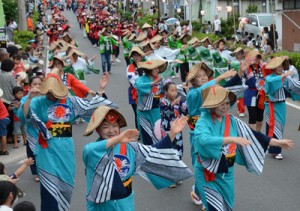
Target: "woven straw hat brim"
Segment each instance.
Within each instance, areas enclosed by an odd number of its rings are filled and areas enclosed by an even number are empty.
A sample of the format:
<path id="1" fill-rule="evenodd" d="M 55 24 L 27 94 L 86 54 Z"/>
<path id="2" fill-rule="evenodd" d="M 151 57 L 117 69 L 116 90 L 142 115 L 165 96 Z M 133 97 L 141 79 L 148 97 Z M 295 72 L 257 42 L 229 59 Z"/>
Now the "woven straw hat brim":
<path id="1" fill-rule="evenodd" d="M 22 79 L 20 80 L 23 80 L 27 78 L 27 74 L 24 72 L 20 72 L 16 75 L 18 76 Z"/>
<path id="2" fill-rule="evenodd" d="M 145 56 L 144 52 L 139 48 L 141 47 L 135 46 L 133 47 L 132 48 L 129 54 L 129 57 L 131 57 L 134 52 L 136 52 L 142 56 L 142 57 Z"/>
<path id="3" fill-rule="evenodd" d="M 204 62 L 200 62 L 200 63 L 193 65 L 190 70 L 188 76 L 186 80 L 189 81 L 190 81 L 195 78 L 197 74 L 200 69 L 203 69 L 208 77 L 209 78 L 213 75 L 214 71 L 207 66 Z"/>
<path id="4" fill-rule="evenodd" d="M 224 44 L 225 46 L 227 42 L 222 38 L 223 39 L 220 39 L 216 41 L 212 44 L 214 48 L 218 48 L 219 43 L 222 41 Z"/>
<path id="5" fill-rule="evenodd" d="M 62 36 L 62 38 L 66 37 L 67 36 L 71 39 L 70 35 L 68 33 L 64 33 Z"/>
<path id="6" fill-rule="evenodd" d="M 133 34 L 127 39 L 130 41 L 134 39 L 135 38 L 137 37 L 135 36 L 137 35 Z"/>
<path id="7" fill-rule="evenodd" d="M 193 38 L 189 41 L 187 43 L 190 45 L 192 45 L 200 41 L 195 37 Z"/>
<path id="8" fill-rule="evenodd" d="M 147 40 L 144 41 L 139 44 L 140 47 L 144 47 L 149 44 L 151 43 Z"/>
<path id="9" fill-rule="evenodd" d="M 151 39 L 150 42 L 151 43 L 155 43 L 162 40 L 163 38 L 161 35 L 157 35 Z"/>
<path id="10" fill-rule="evenodd" d="M 263 55 L 257 50 L 252 50 L 246 55 L 251 58 L 256 58 L 254 57 L 260 56 L 263 60 Z"/>
<path id="11" fill-rule="evenodd" d="M 68 90 L 66 86 L 61 82 L 63 81 L 59 81 L 54 77 L 47 77 L 43 83 L 42 83 L 40 92 L 41 92 L 42 95 L 45 95 L 49 92 L 53 94 L 57 99 L 63 99 L 67 97 L 68 95 Z"/>
<path id="12" fill-rule="evenodd" d="M 204 43 L 207 39 L 211 45 L 211 42 L 209 38 L 207 37 L 204 38 L 199 41 L 202 43 Z"/>
<path id="13" fill-rule="evenodd" d="M 54 56 L 52 60 L 50 62 L 49 68 L 53 68 L 54 63 L 54 59 L 56 59 L 60 60 L 63 64 L 63 66 L 67 66 L 67 64 L 61 57 L 55 56 Z"/>
<path id="14" fill-rule="evenodd" d="M 141 32 L 135 40 L 137 42 L 141 42 L 147 38 L 145 34 L 142 33 Z"/>
<path id="15" fill-rule="evenodd" d="M 84 57 L 85 55 L 83 52 L 79 51 L 78 50 L 73 48 L 69 53 L 67 56 L 68 57 L 72 56 L 74 53 L 81 57 Z"/>
<path id="16" fill-rule="evenodd" d="M 230 52 L 230 56 L 234 56 L 232 57 L 236 56 L 236 54 L 242 51 L 244 51 L 244 49 L 240 47 L 239 46 L 236 50 L 231 53 Z"/>
<path id="17" fill-rule="evenodd" d="M 142 26 L 142 29 L 151 28 L 153 27 L 149 24 L 147 23 L 146 23 Z"/>
<path id="18" fill-rule="evenodd" d="M 225 102 L 227 97 L 229 98 L 231 106 L 235 103 L 237 98 L 235 94 L 232 92 L 218 85 L 214 85 L 216 86 L 209 87 L 203 90 L 202 91 L 203 104 L 202 104 L 201 108 L 213 108 L 217 107 L 221 105 Z"/>
<path id="19" fill-rule="evenodd" d="M 160 73 L 164 72 L 167 67 L 167 62 L 163 60 L 148 60 L 150 61 L 143 62 L 139 62 L 138 64 L 138 68 L 146 69 L 148 70 L 152 70 L 156 68 L 159 68 L 159 73 Z"/>
<path id="20" fill-rule="evenodd" d="M 111 111 L 115 112 L 118 116 L 119 127 L 122 128 L 122 127 L 126 127 L 127 125 L 126 121 L 124 117 L 121 113 L 116 110 L 106 106 L 100 106 L 100 107 L 96 109 L 91 117 L 90 121 L 83 135 L 86 136 L 88 136 L 92 134 L 95 129 L 99 127 L 104 120 L 109 111 Z"/>
<path id="21" fill-rule="evenodd" d="M 274 58 L 267 64 L 265 68 L 268 69 L 275 69 L 279 67 L 283 64 L 285 60 L 287 60 L 286 58 L 282 57 L 276 57 Z"/>
<path id="22" fill-rule="evenodd" d="M 189 40 L 190 37 L 192 37 L 188 34 L 187 33 L 183 34 L 180 38 L 179 36 L 179 40 L 180 40 L 187 36 Z"/>

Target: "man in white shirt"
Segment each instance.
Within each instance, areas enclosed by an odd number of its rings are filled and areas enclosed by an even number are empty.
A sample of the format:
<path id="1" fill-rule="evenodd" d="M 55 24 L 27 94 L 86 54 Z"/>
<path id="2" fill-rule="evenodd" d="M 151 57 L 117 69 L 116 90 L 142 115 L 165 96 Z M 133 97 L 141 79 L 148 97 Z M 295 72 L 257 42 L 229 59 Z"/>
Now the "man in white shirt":
<path id="1" fill-rule="evenodd" d="M 214 25 L 214 29 L 215 35 L 218 35 L 218 37 L 221 33 L 221 22 L 219 18 L 218 19 L 218 15 L 215 16 Z"/>
<path id="2" fill-rule="evenodd" d="M 180 37 L 182 34 L 182 26 L 181 28 L 180 23 L 178 20 L 176 23 L 176 31 L 178 36 Z"/>

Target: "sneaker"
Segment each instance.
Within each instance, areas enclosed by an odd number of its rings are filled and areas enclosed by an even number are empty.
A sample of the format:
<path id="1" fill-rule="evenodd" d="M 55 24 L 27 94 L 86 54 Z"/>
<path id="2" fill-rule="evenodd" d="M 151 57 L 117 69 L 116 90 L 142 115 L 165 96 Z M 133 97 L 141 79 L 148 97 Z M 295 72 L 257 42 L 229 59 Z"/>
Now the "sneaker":
<path id="1" fill-rule="evenodd" d="M 92 46 L 95 48 L 98 46 L 95 44 Z"/>
<path id="2" fill-rule="evenodd" d="M 275 159 L 280 160 L 284 159 L 283 158 L 282 154 L 277 154 L 276 156 L 275 154 Z"/>
<path id="3" fill-rule="evenodd" d="M 193 190 L 191 193 L 191 198 L 193 203 L 198 206 L 202 205 L 202 201 L 201 200 Z"/>
<path id="4" fill-rule="evenodd" d="M 175 76 L 170 77 L 173 79 L 175 79 Z"/>
<path id="5" fill-rule="evenodd" d="M 245 114 L 243 113 L 239 113 L 239 117 L 245 117 Z"/>
<path id="6" fill-rule="evenodd" d="M 180 181 L 176 182 L 177 185 L 181 185 L 182 183 L 182 181 Z"/>
<path id="7" fill-rule="evenodd" d="M 176 184 L 172 184 L 174 185 L 169 186 L 169 188 L 176 188 Z"/>
<path id="8" fill-rule="evenodd" d="M 116 62 L 120 63 L 122 61 L 120 59 L 116 58 Z"/>
<path id="9" fill-rule="evenodd" d="M 179 78 L 180 77 L 178 73 L 176 73 L 176 78 Z"/>

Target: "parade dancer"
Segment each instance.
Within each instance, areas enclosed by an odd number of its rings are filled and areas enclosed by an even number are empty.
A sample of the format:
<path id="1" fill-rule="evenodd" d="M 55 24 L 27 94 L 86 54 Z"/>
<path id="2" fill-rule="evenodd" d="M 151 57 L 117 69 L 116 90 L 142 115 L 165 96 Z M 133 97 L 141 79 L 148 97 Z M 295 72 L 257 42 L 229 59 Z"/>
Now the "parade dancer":
<path id="1" fill-rule="evenodd" d="M 265 68 L 268 70 L 271 70 L 271 74 L 267 76 L 266 75 L 265 84 L 266 101 L 265 105 L 266 133 L 270 138 L 283 139 L 283 134 L 285 126 L 286 118 L 286 102 L 285 104 L 286 97 L 284 87 L 291 95 L 293 100 L 300 100 L 300 82 L 295 80 L 290 77 L 295 72 L 291 71 L 284 73 L 284 67 L 288 62 L 287 58 L 281 57 L 275 57 L 269 62 Z M 282 160 L 283 158 L 280 147 L 269 147 L 269 153 L 274 155 L 275 159 Z"/>
<path id="2" fill-rule="evenodd" d="M 196 124 L 195 133 L 195 148 L 197 155 L 197 161 L 195 165 L 195 176 L 197 189 L 200 191 L 201 198 L 207 210 L 233 210 L 234 200 L 234 165 L 235 161 L 239 164 L 244 165 L 248 171 L 261 176 L 263 168 L 265 153 L 269 145 L 289 149 L 293 149 L 294 143 L 290 140 L 279 140 L 265 136 L 263 134 L 250 129 L 247 124 L 236 118 L 228 113 L 231 106 L 235 103 L 236 99 L 235 94 L 220 86 L 213 86 L 202 90 L 202 96 L 204 100 L 201 108 L 210 110 L 203 114 Z"/>
<path id="3" fill-rule="evenodd" d="M 39 93 L 45 96 L 34 97 L 32 100 L 28 98 L 31 104 L 24 104 L 23 109 L 24 114 L 39 131 L 38 138 L 38 143 L 35 148 L 36 164 L 40 180 L 41 211 L 54 211 L 69 210 L 72 195 L 74 187 L 75 167 L 75 152 L 72 134 L 72 124 L 78 117 L 88 118 L 92 115 L 93 111 L 101 105 L 107 105 L 117 107 L 112 102 L 101 97 L 108 82 L 108 75 L 103 76 L 100 81 L 100 88 L 98 94 L 90 101 L 76 97 L 68 96 L 68 90 L 60 78 L 60 71 L 55 67 L 47 76 L 43 82 L 41 87 L 40 92 L 36 91 L 36 95 Z"/>
<path id="4" fill-rule="evenodd" d="M 120 129 L 127 126 L 124 116 L 116 110 L 105 106 L 100 106 L 93 114 L 84 134 L 85 135 L 91 135 L 95 129 L 99 136 L 96 142 L 87 144 L 84 148 L 82 157 L 86 168 L 87 192 L 86 191 L 87 211 L 94 211 L 110 210 L 119 211 L 135 211 L 134 200 L 134 194 L 132 182 L 132 176 L 138 174 L 153 185 L 157 189 L 165 188 L 177 182 L 188 178 L 192 176 L 191 172 L 183 162 L 178 158 L 177 151 L 171 148 L 176 135 L 182 131 L 186 125 L 186 117 L 179 118 L 173 122 L 170 132 L 167 136 L 152 146 L 143 145 L 133 141 L 138 137 L 139 133 L 136 129 L 128 129 L 120 133 Z"/>
<path id="5" fill-rule="evenodd" d="M 151 60 L 144 62 L 139 62 L 138 65 L 139 69 L 146 73 L 142 76 L 138 77 L 135 83 L 138 93 L 138 107 L 137 105 L 138 124 L 140 133 L 143 144 L 147 145 L 151 145 L 158 142 L 161 138 L 161 120 L 159 104 L 161 98 L 163 93 L 163 87 L 162 78 L 159 77 L 159 73 L 162 73 L 167 67 L 167 62 L 162 60 Z"/>

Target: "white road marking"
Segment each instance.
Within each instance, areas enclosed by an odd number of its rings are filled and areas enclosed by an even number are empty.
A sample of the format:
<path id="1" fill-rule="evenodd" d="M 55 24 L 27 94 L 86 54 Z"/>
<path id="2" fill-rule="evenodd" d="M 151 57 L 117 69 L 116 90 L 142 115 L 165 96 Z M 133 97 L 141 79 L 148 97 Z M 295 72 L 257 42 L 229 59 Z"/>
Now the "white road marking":
<path id="1" fill-rule="evenodd" d="M 288 102 L 286 102 L 287 105 L 299 110 L 300 110 L 300 106 L 298 106 L 292 103 Z"/>

